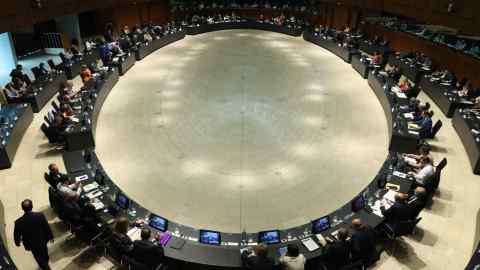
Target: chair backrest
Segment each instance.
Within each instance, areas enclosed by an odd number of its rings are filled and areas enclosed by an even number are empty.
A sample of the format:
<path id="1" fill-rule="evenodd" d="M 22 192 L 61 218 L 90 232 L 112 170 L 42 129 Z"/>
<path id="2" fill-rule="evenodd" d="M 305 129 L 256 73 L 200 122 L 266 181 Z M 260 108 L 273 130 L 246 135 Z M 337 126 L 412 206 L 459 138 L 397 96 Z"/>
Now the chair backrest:
<path id="1" fill-rule="evenodd" d="M 429 137 L 434 138 L 435 136 L 438 132 L 442 126 L 443 124 L 441 120 L 438 120 L 434 125 L 431 132 L 431 136 Z"/>
<path id="2" fill-rule="evenodd" d="M 444 157 L 438 165 L 437 164 L 436 170 L 438 171 L 442 171 L 447 164 L 447 159 L 445 158 Z"/>
<path id="3" fill-rule="evenodd" d="M 440 181 L 441 177 L 441 172 L 447 164 L 447 159 L 445 158 L 443 158 L 439 164 L 437 166 L 435 170 L 434 180 L 433 185 L 433 189 L 436 190 L 439 186 Z"/>
<path id="4" fill-rule="evenodd" d="M 46 116 L 44 116 L 45 123 L 49 125 L 50 127 L 52 125 L 52 121 Z"/>
<path id="5" fill-rule="evenodd" d="M 56 70 L 57 68 L 58 67 L 54 64 L 53 60 L 49 59 L 47 62 L 49 66 L 52 70 Z"/>
<path id="6" fill-rule="evenodd" d="M 365 269 L 363 265 L 362 261 L 358 261 L 353 263 L 352 263 L 348 265 L 344 266 L 338 269 L 341 270 L 361 270 Z"/>
<path id="7" fill-rule="evenodd" d="M 40 76 L 39 68 L 38 67 L 35 67 L 31 68 L 31 70 L 36 80 L 38 80 Z"/>
<path id="8" fill-rule="evenodd" d="M 60 109 L 56 102 L 54 101 L 52 101 L 51 104 L 55 111 L 59 112 L 60 110 Z"/>
<path id="9" fill-rule="evenodd" d="M 127 268 L 127 269 L 138 270 L 152 270 L 152 269 L 144 264 L 139 262 L 132 258 L 128 256 L 123 256 L 122 259 L 125 264 L 126 264 Z"/>
<path id="10" fill-rule="evenodd" d="M 411 234 L 416 225 L 420 220 L 422 218 L 419 218 L 417 222 L 417 220 L 418 219 L 414 220 L 403 221 L 399 222 L 395 228 L 395 233 L 396 237 L 398 237 Z"/>

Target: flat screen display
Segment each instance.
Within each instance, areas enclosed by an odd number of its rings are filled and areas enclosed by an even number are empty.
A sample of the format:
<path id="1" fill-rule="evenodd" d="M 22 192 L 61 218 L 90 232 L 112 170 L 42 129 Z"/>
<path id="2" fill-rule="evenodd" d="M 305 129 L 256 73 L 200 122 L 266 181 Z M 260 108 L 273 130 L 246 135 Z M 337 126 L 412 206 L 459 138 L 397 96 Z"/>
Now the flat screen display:
<path id="1" fill-rule="evenodd" d="M 130 205 L 130 199 L 120 192 L 118 193 L 117 193 L 117 194 L 115 202 L 119 208 L 126 210 L 128 209 Z"/>
<path id="2" fill-rule="evenodd" d="M 199 241 L 202 243 L 212 245 L 220 245 L 221 241 L 221 239 L 220 232 L 204 230 L 200 230 L 200 234 Z"/>
<path id="3" fill-rule="evenodd" d="M 167 230 L 168 222 L 167 220 L 161 217 L 154 214 L 151 214 L 149 220 L 149 226 L 150 226 L 160 231 L 164 232 Z"/>
<path id="4" fill-rule="evenodd" d="M 317 234 L 327 230 L 331 228 L 329 216 L 325 216 L 313 221 L 312 222 L 312 232 L 315 234 Z"/>
<path id="5" fill-rule="evenodd" d="M 360 195 L 356 197 L 356 198 L 352 200 L 351 205 L 351 209 L 353 212 L 357 212 L 364 208 L 365 206 L 365 200 L 363 196 Z"/>
<path id="6" fill-rule="evenodd" d="M 278 230 L 275 230 L 271 231 L 264 231 L 259 233 L 259 241 L 260 243 L 269 244 L 275 244 L 280 243 L 280 233 Z"/>

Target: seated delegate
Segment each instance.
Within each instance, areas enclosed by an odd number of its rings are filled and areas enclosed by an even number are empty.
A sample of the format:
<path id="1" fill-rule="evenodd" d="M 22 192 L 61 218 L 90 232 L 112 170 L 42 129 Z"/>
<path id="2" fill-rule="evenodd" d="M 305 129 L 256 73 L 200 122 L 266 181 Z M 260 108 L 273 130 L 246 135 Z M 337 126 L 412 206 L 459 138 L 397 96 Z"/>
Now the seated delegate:
<path id="1" fill-rule="evenodd" d="M 335 270 L 339 269 L 344 266 L 349 264 L 351 261 L 350 243 L 347 240 L 349 235 L 347 230 L 343 228 L 338 230 L 337 238 L 338 240 L 328 243 L 325 239 L 321 239 L 320 244 L 324 247 L 325 251 L 321 258 L 321 264 L 325 266 L 329 270 Z"/>
<path id="2" fill-rule="evenodd" d="M 151 235 L 151 230 L 147 228 L 142 228 L 141 233 L 141 240 L 135 240 L 133 243 L 133 248 L 131 252 L 132 257 L 138 262 L 142 263 L 153 269 L 159 265 L 164 262 L 164 255 L 163 246 L 154 244 L 150 239 Z"/>
<path id="3" fill-rule="evenodd" d="M 415 188 L 413 194 L 408 197 L 407 202 L 407 203 L 411 210 L 411 219 L 413 219 L 417 218 L 421 211 L 425 208 L 427 201 L 427 190 L 423 187 L 419 187 L 421 186 Z"/>
<path id="4" fill-rule="evenodd" d="M 241 255 L 243 265 L 249 269 L 254 270 L 275 270 L 275 265 L 272 259 L 268 257 L 268 252 L 267 248 L 263 243 L 254 247 L 253 251 L 244 251 Z"/>
<path id="5" fill-rule="evenodd" d="M 419 167 L 413 171 L 408 172 L 410 175 L 414 176 L 417 185 L 424 187 L 427 191 L 427 193 L 430 193 L 434 191 L 433 181 L 434 173 L 435 175 L 435 170 L 432 162 L 429 157 L 422 157 L 420 160 Z"/>
<path id="6" fill-rule="evenodd" d="M 68 177 L 66 177 L 61 179 L 61 180 L 57 185 L 57 189 L 62 196 L 65 200 L 68 200 L 79 201 L 82 190 L 82 184 L 79 182 L 75 182 L 75 180 L 72 180 Z"/>
<path id="7" fill-rule="evenodd" d="M 376 248 L 376 234 L 373 228 L 368 226 L 364 225 L 360 219 L 357 218 L 352 220 L 352 226 L 353 230 L 350 242 L 351 242 L 352 261 L 362 261 L 363 265 L 369 266 L 375 261 L 377 253 Z"/>
<path id="8" fill-rule="evenodd" d="M 417 130 L 421 139 L 426 139 L 431 137 L 432 127 L 433 123 L 432 122 L 431 116 L 431 112 L 424 110 L 426 111 L 423 111 L 419 120 L 413 123 L 417 126 L 412 127 L 414 128 L 413 129 Z"/>
<path id="9" fill-rule="evenodd" d="M 56 189 L 58 184 L 61 182 L 64 182 L 68 177 L 67 175 L 60 172 L 57 164 L 53 163 L 51 164 L 49 164 L 48 168 L 49 172 L 48 175 L 48 182 L 52 187 Z"/>
<path id="10" fill-rule="evenodd" d="M 25 82 L 28 85 L 32 84 L 31 83 L 31 81 L 28 75 L 23 72 L 23 66 L 21 65 L 17 65 L 16 68 L 11 71 L 10 76 L 12 79 L 13 82 L 16 79 L 18 79 Z"/>
<path id="11" fill-rule="evenodd" d="M 287 252 L 280 257 L 279 261 L 283 268 L 281 269 L 288 270 L 304 270 L 306 259 L 303 255 L 299 253 L 299 249 L 297 245 L 291 244 L 290 243 L 287 247 Z"/>
<path id="12" fill-rule="evenodd" d="M 411 220 L 412 215 L 412 208 L 410 208 L 406 202 L 408 195 L 400 193 L 396 193 L 394 199 L 395 197 L 395 202 L 389 207 L 388 207 L 382 203 L 380 208 L 381 212 L 385 219 L 385 223 L 389 225 L 392 229 L 395 232 L 401 223 L 407 221 Z"/>
<path id="13" fill-rule="evenodd" d="M 116 220 L 114 228 L 114 232 L 112 234 L 109 239 L 109 242 L 111 242 L 113 247 L 122 255 L 129 255 L 131 252 L 133 248 L 133 243 L 129 236 L 127 234 L 129 227 L 129 222 L 127 218 L 125 217 L 120 217 L 116 219 Z"/>
<path id="14" fill-rule="evenodd" d="M 425 145 L 422 145 L 419 149 L 419 154 L 403 154 L 404 161 L 412 168 L 416 168 L 417 169 L 421 167 L 420 163 L 420 159 L 423 157 L 429 157 L 432 162 L 434 161 L 432 156 L 430 153 L 430 147 Z"/>

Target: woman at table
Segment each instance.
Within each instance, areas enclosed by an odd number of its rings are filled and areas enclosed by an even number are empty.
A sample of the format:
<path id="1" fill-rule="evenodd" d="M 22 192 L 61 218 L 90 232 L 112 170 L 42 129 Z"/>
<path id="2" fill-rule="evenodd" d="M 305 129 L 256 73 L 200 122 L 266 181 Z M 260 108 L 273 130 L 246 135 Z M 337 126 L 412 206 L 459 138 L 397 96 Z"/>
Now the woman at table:
<path id="1" fill-rule="evenodd" d="M 133 243 L 132 241 L 127 234 L 127 233 L 129 229 L 129 222 L 127 218 L 125 217 L 119 217 L 116 221 L 113 234 L 112 235 L 110 239 L 109 239 L 113 247 L 121 253 L 120 255 L 125 255 L 130 254 L 133 248 Z"/>

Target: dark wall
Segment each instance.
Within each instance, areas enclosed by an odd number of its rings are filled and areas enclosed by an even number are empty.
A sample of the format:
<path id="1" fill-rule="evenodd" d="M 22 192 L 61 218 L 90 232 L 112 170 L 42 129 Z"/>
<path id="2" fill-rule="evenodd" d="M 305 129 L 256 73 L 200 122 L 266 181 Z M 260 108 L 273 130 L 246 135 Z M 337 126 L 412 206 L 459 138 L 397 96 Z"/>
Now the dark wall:
<path id="1" fill-rule="evenodd" d="M 365 29 L 370 36 L 377 35 L 390 42 L 390 45 L 394 50 L 404 52 L 414 51 L 418 50 L 424 53 L 432 59 L 437 69 L 438 68 L 446 68 L 454 72 L 459 79 L 466 78 L 470 79 L 475 87 L 480 87 L 480 78 L 478 75 L 478 70 L 480 70 L 480 60 L 471 56 L 458 51 L 441 44 L 434 43 L 430 41 L 423 39 L 409 33 L 392 31 L 381 26 L 377 25 L 370 25 L 366 24 Z"/>
<path id="2" fill-rule="evenodd" d="M 158 20 L 164 19 L 164 15 L 168 17 L 169 12 L 168 5 L 169 0 L 38 0 L 41 5 L 40 7 L 36 6 L 34 0 L 16 0 L 12 1 L 3 1 L 0 11 L 0 32 L 15 32 L 18 28 L 46 21 L 56 17 L 72 14 L 77 14 L 85 11 L 110 9 L 114 10 L 113 14 L 115 19 L 119 21 L 132 22 L 139 20 L 137 16 L 147 16 L 143 20 L 148 17 Z M 144 10 L 140 13 L 136 13 L 133 7 L 139 7 Z M 164 10 L 162 9 L 168 7 Z"/>

